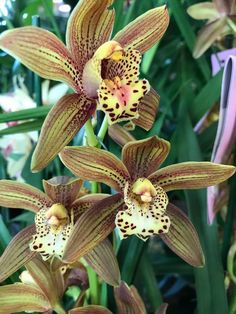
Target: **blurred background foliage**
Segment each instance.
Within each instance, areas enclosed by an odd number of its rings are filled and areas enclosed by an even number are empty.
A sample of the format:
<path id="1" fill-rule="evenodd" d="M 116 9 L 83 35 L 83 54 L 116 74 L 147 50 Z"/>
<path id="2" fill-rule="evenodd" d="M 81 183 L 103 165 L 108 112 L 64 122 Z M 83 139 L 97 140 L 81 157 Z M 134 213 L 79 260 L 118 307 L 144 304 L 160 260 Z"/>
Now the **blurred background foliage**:
<path id="1" fill-rule="evenodd" d="M 236 207 L 235 186 L 235 177 L 230 181 L 231 191 L 228 206 L 226 202 L 222 211 L 218 214 L 216 222 L 211 226 L 207 225 L 206 191 L 179 191 L 170 193 L 170 199 L 188 213 L 199 233 L 206 260 L 206 266 L 201 269 L 194 269 L 175 255 L 156 237 L 145 243 L 133 236 L 119 244 L 115 236 L 113 240 L 117 249 L 117 255 L 123 279 L 129 284 L 134 283 L 144 300 L 148 313 L 153 313 L 163 300 L 169 304 L 167 314 L 175 313 L 227 314 L 229 303 L 231 313 L 236 313 L 235 303 L 236 295 L 234 283 L 230 281 L 227 270 L 227 254 L 235 236 L 235 218 L 234 211 Z M 165 165 L 177 162 L 192 160 L 210 161 L 217 125 L 216 118 L 199 134 L 193 128 L 206 112 L 214 106 L 217 118 L 217 106 L 219 105 L 222 70 L 212 77 L 210 55 L 225 48 L 232 48 L 232 39 L 229 35 L 220 43 L 213 46 L 199 59 L 193 59 L 192 54 L 198 30 L 204 25 L 205 21 L 197 21 L 188 16 L 186 11 L 189 6 L 199 2 L 198 0 L 168 0 L 168 6 L 171 19 L 169 27 L 161 42 L 144 55 L 141 67 L 141 77 L 147 78 L 161 97 L 159 112 L 153 128 L 148 132 L 137 128 L 132 133 L 138 140 L 155 134 L 163 137 L 171 142 L 172 148 Z M 13 97 L 16 86 L 13 83 L 13 77 L 23 77 L 27 93 L 35 103 L 35 108 L 16 111 L 2 109 L 0 135 L 4 137 L 9 134 L 7 138 L 10 146 L 12 136 L 32 131 L 38 132 L 52 104 L 42 105 L 41 92 L 41 80 L 12 58 L 0 51 L 0 93 Z M 0 32 L 10 28 L 34 24 L 50 30 L 64 40 L 66 24 L 70 9 L 76 5 L 77 0 L 54 0 L 0 0 Z M 114 33 L 136 17 L 152 8 L 167 3 L 161 0 L 115 0 L 116 18 Z M 0 217 L 0 254 L 14 234 L 33 221 L 31 213 L 27 212 L 2 209 Z M 56 175 L 64 175 L 69 173 L 57 158 L 41 173 L 34 174 L 30 173 L 30 159 L 35 141 L 31 140 L 32 145 L 28 151 L 20 179 L 40 188 L 42 178 L 48 179 Z M 113 309 L 114 303 L 111 288 L 97 281 L 96 276 L 90 274 L 90 292 L 87 297 L 98 303 Z M 10 178 L 6 167 L 10 157 L 18 161 L 24 152 L 9 157 L 2 148 L 0 167 L 0 178 Z M 120 147 L 111 140 L 106 139 L 105 145 L 109 146 L 109 150 L 120 156 Z M 74 140 L 73 145 L 82 145 L 83 129 Z M 69 301 L 78 291 L 72 287 L 67 296 L 65 302 Z M 19 273 L 8 278 L 7 283 L 17 282 Z M 22 121 L 12 125 L 12 121 Z M 57 83 L 50 82 L 51 87 Z"/>

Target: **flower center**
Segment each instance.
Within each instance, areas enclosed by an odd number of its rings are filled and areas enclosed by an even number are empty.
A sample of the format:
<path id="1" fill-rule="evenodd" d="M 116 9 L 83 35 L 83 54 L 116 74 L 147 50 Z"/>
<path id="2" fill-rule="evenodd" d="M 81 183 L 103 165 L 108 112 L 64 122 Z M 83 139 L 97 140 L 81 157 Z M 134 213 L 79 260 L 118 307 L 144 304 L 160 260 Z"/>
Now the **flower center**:
<path id="1" fill-rule="evenodd" d="M 36 233 L 33 237 L 33 241 L 30 244 L 30 248 L 32 251 L 36 251 L 40 253 L 43 259 L 46 260 L 53 256 L 55 256 L 61 259 L 63 255 L 66 243 L 71 233 L 74 224 L 73 217 L 73 210 L 70 216 L 67 209 L 63 205 L 58 203 L 59 204 L 54 204 L 48 209 L 42 209 L 37 213 L 35 217 Z"/>
<path id="2" fill-rule="evenodd" d="M 132 187 L 132 192 L 137 195 L 140 196 L 141 201 L 145 203 L 149 203 L 152 202 L 154 196 L 155 197 L 157 194 L 157 192 L 155 188 L 151 182 L 148 179 L 144 178 L 140 178 L 136 180 Z"/>

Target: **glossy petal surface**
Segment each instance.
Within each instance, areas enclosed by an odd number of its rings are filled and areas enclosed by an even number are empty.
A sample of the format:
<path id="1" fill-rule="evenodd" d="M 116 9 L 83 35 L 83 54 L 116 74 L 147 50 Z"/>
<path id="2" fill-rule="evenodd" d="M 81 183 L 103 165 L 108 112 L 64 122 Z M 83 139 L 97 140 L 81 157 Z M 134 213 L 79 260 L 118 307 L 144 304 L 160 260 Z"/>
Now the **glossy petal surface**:
<path id="1" fill-rule="evenodd" d="M 50 207 L 53 203 L 51 199 L 45 194 L 36 188 L 32 187 L 31 185 L 14 181 L 6 180 L 0 180 L 0 205 L 5 207 L 14 208 L 19 208 L 26 209 L 32 211 L 36 213 L 41 209 L 45 207 Z"/>
<path id="2" fill-rule="evenodd" d="M 71 14 L 68 22 L 66 36 L 67 47 L 71 52 L 73 56 L 79 65 L 81 70 L 87 61 L 91 58 L 98 47 L 109 39 L 113 27 L 114 17 L 114 10 L 108 9 L 111 5 L 113 1 L 111 0 L 99 0 L 95 1 L 91 0 L 80 0 L 77 5 Z"/>
<path id="3" fill-rule="evenodd" d="M 149 49 L 162 38 L 168 26 L 169 22 L 169 17 L 167 8 L 164 4 L 164 6 L 152 9 L 137 18 L 129 24 L 116 34 L 114 40 L 120 43 L 122 47 L 126 48 L 129 47 L 133 49 L 136 49 L 143 53 Z"/>
<path id="4" fill-rule="evenodd" d="M 81 178 L 85 180 L 89 180 L 93 181 L 102 182 L 110 186 L 119 191 L 123 189 L 125 182 L 129 179 L 129 175 L 127 170 L 121 161 L 115 156 L 112 153 L 92 147 L 67 147 L 61 152 L 60 156 L 62 161 L 65 165 L 68 168 L 76 175 Z"/>
<path id="5" fill-rule="evenodd" d="M 189 219 L 182 211 L 172 204 L 168 204 L 167 214 L 171 220 L 171 225 L 168 233 L 162 234 L 160 236 L 162 239 L 169 247 L 172 250 L 184 260 L 191 265 L 195 267 L 200 267 L 204 266 L 205 260 L 204 262 L 204 257 L 198 235 L 193 225 Z"/>
<path id="6" fill-rule="evenodd" d="M 203 188 L 214 185 L 224 181 L 233 175 L 235 171 L 235 167 L 231 166 L 216 164 L 208 162 L 186 162 L 182 163 L 171 165 L 161 169 L 149 176 L 150 181 L 152 182 L 154 186 L 160 186 L 166 191 L 182 189 L 192 189 Z"/>
<path id="7" fill-rule="evenodd" d="M 30 69 L 42 77 L 48 79 L 56 80 L 68 83 L 75 91 L 80 91 L 79 71 L 69 52 L 61 41 L 52 33 L 44 29 L 32 26 L 27 26 L 3 32 L 0 37 L 0 48 L 19 60 Z"/>
<path id="8" fill-rule="evenodd" d="M 133 180 L 139 177 L 148 177 L 152 173 L 157 170 L 162 163 L 166 158 L 169 152 L 170 146 L 169 142 L 166 141 L 155 136 L 154 136 L 147 139 L 143 140 L 134 141 L 127 143 L 124 147 L 122 151 L 122 159 L 128 170 Z"/>
<path id="9" fill-rule="evenodd" d="M 86 98 L 86 96 L 82 94 L 81 95 L 75 94 L 71 94 L 63 97 L 59 101 L 52 109 L 47 116 L 46 120 L 44 122 L 38 143 L 35 150 L 32 158 L 32 162 L 31 166 L 33 171 L 38 171 L 45 167 L 72 139 L 75 135 L 89 118 L 95 110 L 96 104 L 91 100 Z"/>

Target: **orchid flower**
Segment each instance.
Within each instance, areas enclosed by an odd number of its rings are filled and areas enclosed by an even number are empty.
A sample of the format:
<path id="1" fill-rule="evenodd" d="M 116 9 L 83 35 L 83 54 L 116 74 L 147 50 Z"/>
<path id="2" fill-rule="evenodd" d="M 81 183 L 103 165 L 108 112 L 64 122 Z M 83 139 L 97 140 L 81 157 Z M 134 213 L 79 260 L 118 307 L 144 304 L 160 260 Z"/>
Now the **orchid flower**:
<path id="1" fill-rule="evenodd" d="M 119 231 L 121 238 L 126 238 L 130 235 L 135 235 L 145 241 L 152 235 L 160 235 L 167 244 L 180 255 L 184 258 L 179 249 L 175 245 L 183 246 L 180 239 L 178 244 L 177 233 L 185 232 L 194 234 L 195 240 L 197 237 L 190 222 L 184 214 L 174 206 L 169 203 L 168 197 L 166 192 L 178 189 L 191 189 L 202 188 L 219 183 L 225 180 L 233 174 L 236 169 L 232 166 L 228 166 L 205 162 L 187 162 L 168 166 L 162 169 L 156 170 L 166 158 L 170 149 L 170 143 L 162 139 L 155 136 L 144 140 L 128 142 L 123 148 L 122 153 L 122 161 L 109 152 L 92 147 L 67 147 L 61 152 L 60 156 L 62 161 L 71 171 L 82 179 L 102 182 L 117 190 L 121 194 L 124 201 L 124 206 L 116 215 L 115 223 Z M 185 230 L 181 232 L 183 221 Z M 66 255 L 73 255 L 73 252 L 67 252 Z M 191 238 L 190 234 L 185 234 L 185 237 Z M 195 247 L 199 240 L 195 241 Z"/>
<path id="2" fill-rule="evenodd" d="M 26 66 L 42 77 L 65 82 L 72 87 L 75 93 L 62 97 L 53 108 L 47 117 L 42 128 L 41 135 L 32 159 L 32 170 L 37 171 L 46 166 L 76 134 L 83 125 L 97 109 L 104 111 L 110 124 L 133 119 L 134 123 L 147 130 L 151 128 L 155 118 L 159 98 L 156 92 L 150 88 L 148 81 L 139 79 L 139 65 L 141 61 L 141 55 L 161 39 L 169 23 L 169 18 L 166 6 L 152 9 L 139 17 L 117 33 L 112 41 L 110 38 L 115 16 L 114 10 L 110 8 L 114 0 L 80 0 L 72 12 L 68 21 L 66 33 L 66 47 L 55 35 L 45 30 L 30 26 L 6 31 L 0 35 L 0 48 L 19 60 Z"/>
<path id="3" fill-rule="evenodd" d="M 216 40 L 225 36 L 229 34 L 235 34 L 236 26 L 234 25 L 236 9 L 234 0 L 214 0 L 211 2 L 204 2 L 198 3 L 193 5 L 188 8 L 187 13 L 193 18 L 199 20 L 208 20 L 207 24 L 202 28 L 198 35 L 196 43 L 194 48 L 193 55 L 196 58 L 200 57 Z"/>
<path id="4" fill-rule="evenodd" d="M 31 312 L 38 312 L 51 313 L 53 309 L 56 313 L 64 314 L 66 313 L 60 305 L 60 300 L 64 293 L 65 285 L 63 275 L 63 271 L 60 269 L 52 271 L 49 264 L 43 262 L 39 256 L 34 258 L 25 265 L 27 270 L 23 271 L 19 277 L 21 281 L 13 284 L 1 286 L 0 289 L 0 295 L 1 313 L 15 313 L 24 311 Z"/>
<path id="5" fill-rule="evenodd" d="M 99 203 L 102 199 L 102 205 L 106 207 L 106 198 L 110 199 L 107 194 L 87 194 L 86 196 L 81 188 L 83 182 L 79 179 L 67 177 L 56 177 L 49 180 L 44 180 L 43 182 L 45 193 L 27 184 L 8 180 L 0 180 L 0 205 L 5 207 L 14 208 L 23 208 L 35 212 L 35 224 L 28 227 L 19 232 L 12 240 L 3 254 L 0 259 L 0 271 L 1 269 L 0 281 L 2 281 L 31 259 L 36 255 L 40 255 L 43 260 L 49 262 L 57 268 L 61 265 L 66 264 L 62 261 L 65 248 L 74 226 L 78 225 L 79 230 L 88 229 L 88 223 L 93 228 L 90 218 L 86 223 L 83 219 L 85 213 L 90 213 L 96 221 L 98 215 L 103 215 L 99 211 Z M 93 239 L 88 241 L 87 246 L 85 242 L 82 243 L 85 251 L 81 252 L 80 257 L 84 256 L 88 264 L 92 266 L 97 273 L 107 282 L 113 285 L 119 284 L 119 274 L 118 265 L 110 244 L 105 238 L 109 234 L 113 227 L 113 222 L 103 231 L 97 232 L 95 227 L 96 238 L 92 231 L 91 234 Z M 70 241 L 69 248 L 81 244 L 78 238 L 73 241 Z M 83 227 L 81 227 L 81 218 Z"/>
<path id="6" fill-rule="evenodd" d="M 222 84 L 220 112 L 218 128 L 211 159 L 213 162 L 222 163 L 228 163 L 229 161 L 230 155 L 236 142 L 236 108 L 235 104 L 236 94 L 235 88 L 236 80 L 236 56 L 231 56 L 227 61 L 225 66 Z M 218 186 L 213 186 L 208 188 L 207 192 L 208 206 L 208 218 L 210 223 L 212 223 L 216 213 L 215 209 L 220 192 Z"/>

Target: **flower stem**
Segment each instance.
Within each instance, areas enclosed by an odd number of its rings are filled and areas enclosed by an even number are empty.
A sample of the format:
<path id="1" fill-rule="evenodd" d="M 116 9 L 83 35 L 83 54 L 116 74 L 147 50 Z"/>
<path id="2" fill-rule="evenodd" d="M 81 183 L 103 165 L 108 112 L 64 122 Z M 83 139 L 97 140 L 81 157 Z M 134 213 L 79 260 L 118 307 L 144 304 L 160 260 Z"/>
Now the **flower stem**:
<path id="1" fill-rule="evenodd" d="M 106 116 L 105 116 L 102 123 L 99 131 L 97 136 L 101 142 L 103 141 L 106 135 L 108 128 L 109 124 L 108 126 L 108 120 Z"/>
<path id="2" fill-rule="evenodd" d="M 91 121 L 91 119 L 90 119 L 86 122 L 85 126 L 86 136 L 87 143 L 89 146 L 96 147 L 98 143 L 96 136 L 95 136 L 93 127 Z"/>

